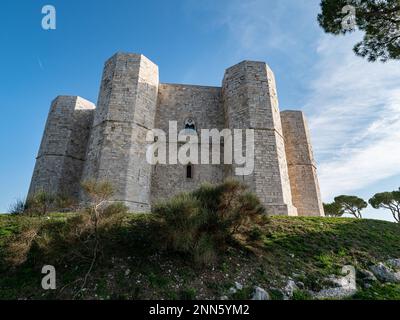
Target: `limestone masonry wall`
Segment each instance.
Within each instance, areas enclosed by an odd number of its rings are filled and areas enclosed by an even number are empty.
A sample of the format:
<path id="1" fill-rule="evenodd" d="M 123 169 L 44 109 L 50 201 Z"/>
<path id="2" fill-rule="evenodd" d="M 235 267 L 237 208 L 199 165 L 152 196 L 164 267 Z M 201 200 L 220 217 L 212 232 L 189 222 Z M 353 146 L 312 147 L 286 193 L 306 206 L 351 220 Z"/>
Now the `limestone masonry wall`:
<path id="1" fill-rule="evenodd" d="M 176 121 L 178 126 L 178 132 L 184 129 L 185 122 L 188 118 L 193 119 L 200 138 L 200 129 L 215 129 L 222 130 L 224 127 L 224 117 L 221 96 L 221 88 L 200 86 L 168 84 L 160 84 L 158 95 L 158 105 L 156 115 L 155 128 L 161 129 L 168 133 L 169 121 Z M 186 178 L 186 166 L 182 164 L 170 165 L 156 164 L 153 169 L 152 182 L 152 188 L 151 192 L 153 201 L 159 200 L 181 192 L 193 190 L 204 182 L 219 183 L 224 180 L 224 165 L 211 165 L 193 164 L 193 178 Z M 174 143 L 179 147 L 178 143 L 172 142 L 167 139 L 167 157 L 170 144 Z"/>
<path id="2" fill-rule="evenodd" d="M 58 96 L 52 103 L 48 117 L 44 133 L 37 158 L 28 196 L 32 195 L 40 190 L 62 194 L 67 194 L 77 198 L 79 195 L 79 187 L 86 156 L 86 150 L 94 113 L 95 105 L 83 98 L 71 96 Z"/>
<path id="3" fill-rule="evenodd" d="M 244 129 L 249 128 L 255 130 L 255 170 L 251 175 L 243 177 L 245 181 L 259 197 L 270 213 L 282 215 L 297 215 L 297 209 L 293 207 L 286 160 L 284 144 L 274 76 L 272 72 L 264 62 L 245 61 L 226 70 L 223 82 L 223 95 L 226 124 L 230 128 Z"/>
<path id="4" fill-rule="evenodd" d="M 287 157 L 291 190 L 292 190 L 293 203 L 297 208 L 299 215 L 304 216 L 323 216 L 324 214 L 321 198 L 315 163 L 312 150 L 309 132 L 304 114 L 300 111 L 283 111 L 281 113 L 284 136 L 285 136 L 286 155 Z"/>
<path id="5" fill-rule="evenodd" d="M 316 170 L 305 118 L 301 112 L 280 112 L 274 74 L 264 62 L 244 61 L 226 70 L 221 87 L 214 87 L 159 83 L 158 66 L 142 55 L 118 52 L 105 63 L 98 100 L 97 108 L 91 103 L 79 97 L 58 97 L 52 103 L 32 179 L 29 196 L 42 189 L 49 192 L 65 193 L 85 202 L 85 196 L 80 191 L 79 183 L 86 179 L 108 180 L 113 184 L 115 191 L 114 201 L 124 202 L 133 212 L 148 212 L 154 202 L 167 198 L 180 192 L 193 190 L 204 182 L 218 183 L 235 174 L 236 164 L 188 164 L 162 164 L 150 165 L 146 159 L 147 142 L 146 136 L 150 129 L 161 129 L 168 134 L 169 122 L 176 121 L 178 132 L 185 128 L 185 124 L 190 121 L 200 140 L 201 129 L 254 129 L 255 145 L 254 170 L 249 176 L 235 176 L 246 184 L 258 195 L 270 214 L 279 215 L 323 215 Z M 167 136 L 167 148 L 174 143 L 178 148 L 183 142 L 170 141 Z M 189 178 L 187 169 L 192 169 Z M 247 146 L 243 143 L 243 152 Z M 223 161 L 223 144 L 221 150 Z"/>

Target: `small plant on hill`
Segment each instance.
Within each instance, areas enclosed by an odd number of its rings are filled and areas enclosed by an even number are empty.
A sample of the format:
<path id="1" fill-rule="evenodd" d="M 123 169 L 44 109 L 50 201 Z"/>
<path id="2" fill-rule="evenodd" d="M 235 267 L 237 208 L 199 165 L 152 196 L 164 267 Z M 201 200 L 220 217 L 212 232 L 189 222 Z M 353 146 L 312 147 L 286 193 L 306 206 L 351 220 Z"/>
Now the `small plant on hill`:
<path id="1" fill-rule="evenodd" d="M 56 199 L 56 195 L 50 193 L 43 190 L 40 190 L 26 200 L 25 207 L 25 213 L 32 216 L 44 216 L 48 214 L 55 206 Z"/>
<path id="2" fill-rule="evenodd" d="M 257 222 L 265 211 L 258 198 L 247 190 L 246 186 L 235 180 L 229 180 L 219 185 L 205 184 L 193 192 L 180 194 L 170 200 L 154 205 L 152 212 L 161 224 L 163 237 L 162 242 L 166 245 L 167 249 L 191 255 L 196 263 L 207 264 L 215 262 L 218 256 L 241 230 L 245 226 Z"/>
<path id="3" fill-rule="evenodd" d="M 13 215 L 20 215 L 24 213 L 26 208 L 26 202 L 23 200 L 19 199 L 10 205 L 8 212 Z"/>

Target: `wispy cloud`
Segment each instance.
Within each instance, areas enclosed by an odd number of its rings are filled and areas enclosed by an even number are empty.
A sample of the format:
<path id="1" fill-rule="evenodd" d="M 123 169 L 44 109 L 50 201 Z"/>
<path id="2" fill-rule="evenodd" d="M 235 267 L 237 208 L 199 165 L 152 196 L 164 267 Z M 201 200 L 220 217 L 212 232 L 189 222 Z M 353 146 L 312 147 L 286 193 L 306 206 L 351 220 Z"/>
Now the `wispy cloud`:
<path id="1" fill-rule="evenodd" d="M 370 63 L 354 55 L 351 49 L 355 42 L 360 39 L 358 34 L 345 37 L 333 37 L 325 35 L 321 38 L 317 51 L 319 57 L 314 70 L 315 78 L 310 85 L 311 91 L 304 109 L 309 115 L 310 126 L 312 133 L 315 153 L 319 162 L 319 178 L 324 199 L 328 200 L 339 193 L 354 192 L 387 178 L 400 174 L 400 65 L 396 62 L 384 64 L 378 63 Z"/>
<path id="2" fill-rule="evenodd" d="M 400 63 L 394 62 L 385 64 L 371 63 L 354 55 L 352 48 L 362 35 L 356 34 L 336 37 L 324 34 L 317 24 L 316 18 L 319 11 L 318 3 L 307 0 L 282 0 L 278 1 L 252 0 L 246 1 L 232 0 L 228 2 L 218 2 L 219 6 L 215 7 L 215 1 L 206 9 L 213 12 L 214 19 L 213 27 L 225 28 L 227 32 L 227 42 L 221 45 L 228 61 L 234 63 L 244 58 L 260 59 L 268 62 L 272 60 L 274 64 L 277 78 L 280 82 L 280 98 L 294 104 L 290 108 L 303 108 L 309 121 L 315 154 L 318 164 L 320 185 L 324 200 L 329 202 L 334 195 L 345 193 L 355 193 L 366 188 L 377 190 L 381 180 L 400 175 Z"/>

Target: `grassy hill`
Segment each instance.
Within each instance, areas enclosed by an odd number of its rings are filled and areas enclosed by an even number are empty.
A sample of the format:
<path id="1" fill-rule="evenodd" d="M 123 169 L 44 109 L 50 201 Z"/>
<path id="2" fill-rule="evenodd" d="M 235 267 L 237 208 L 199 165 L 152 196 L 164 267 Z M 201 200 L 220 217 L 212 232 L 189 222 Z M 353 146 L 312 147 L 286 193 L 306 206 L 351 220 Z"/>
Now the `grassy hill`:
<path id="1" fill-rule="evenodd" d="M 0 299 L 215 299 L 228 294 L 229 290 L 236 281 L 244 286 L 243 290 L 231 295 L 230 298 L 246 299 L 250 297 L 252 288 L 256 285 L 266 289 L 274 299 L 282 298 L 279 288 L 283 287 L 289 277 L 304 286 L 295 292 L 294 299 L 308 298 L 305 290 L 318 290 L 322 288 L 325 276 L 337 274 L 343 265 L 351 264 L 358 270 L 366 269 L 371 265 L 392 258 L 400 258 L 400 225 L 384 221 L 338 218 L 272 217 L 268 223 L 258 230 L 247 240 L 238 238 L 236 244 L 228 247 L 225 254 L 215 264 L 205 266 L 197 265 L 184 256 L 161 250 L 154 239 L 158 231 L 151 225 L 151 215 L 125 214 L 121 223 L 109 229 L 102 236 L 101 254 L 97 259 L 82 291 L 78 294 L 91 263 L 90 255 L 85 254 L 85 243 L 73 244 L 58 236 L 69 226 L 75 214 L 52 214 L 47 218 L 34 218 L 0 215 Z M 361 287 L 354 299 L 400 299 L 400 286 L 379 284 L 367 289 Z M 54 265 L 57 271 L 57 290 L 45 291 L 41 289 L 42 265 Z M 17 239 L 21 242 L 12 249 L 18 252 L 27 252 L 27 260 L 14 267 L 10 266 L 9 259 L 10 244 Z M 27 246 L 28 240 L 20 237 L 26 229 L 37 224 L 41 224 L 40 233 L 34 235 L 37 239 L 31 247 Z"/>

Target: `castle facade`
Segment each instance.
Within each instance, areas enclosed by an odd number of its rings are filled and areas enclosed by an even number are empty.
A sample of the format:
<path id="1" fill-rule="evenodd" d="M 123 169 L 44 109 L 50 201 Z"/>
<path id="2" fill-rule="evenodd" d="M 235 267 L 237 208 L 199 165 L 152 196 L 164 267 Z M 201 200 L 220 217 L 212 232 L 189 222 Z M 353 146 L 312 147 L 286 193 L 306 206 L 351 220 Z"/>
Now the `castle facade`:
<path id="1" fill-rule="evenodd" d="M 245 182 L 259 197 L 271 215 L 310 216 L 324 216 L 309 132 L 304 115 L 301 111 L 279 111 L 277 92 L 273 72 L 264 62 L 244 61 L 227 69 L 220 87 L 159 83 L 158 66 L 143 55 L 135 54 L 117 53 L 105 63 L 97 106 L 81 97 L 71 96 L 59 96 L 52 102 L 29 190 L 29 196 L 40 190 L 67 195 L 82 200 L 80 182 L 88 179 L 109 180 L 115 188 L 114 200 L 124 202 L 133 212 L 148 212 L 155 201 L 168 198 L 180 192 L 193 190 L 203 182 L 220 183 L 230 176 Z M 170 120 L 178 123 L 178 131 L 187 128 L 197 131 L 201 129 L 254 129 L 254 169 L 250 175 L 235 176 L 235 164 L 161 164 L 151 165 L 146 158 L 146 150 L 149 144 L 146 138 L 148 131 L 155 128 L 168 132 Z M 179 142 L 166 139 L 167 144 Z"/>

